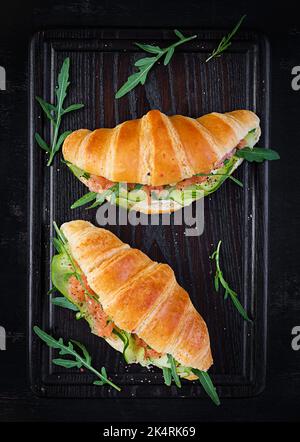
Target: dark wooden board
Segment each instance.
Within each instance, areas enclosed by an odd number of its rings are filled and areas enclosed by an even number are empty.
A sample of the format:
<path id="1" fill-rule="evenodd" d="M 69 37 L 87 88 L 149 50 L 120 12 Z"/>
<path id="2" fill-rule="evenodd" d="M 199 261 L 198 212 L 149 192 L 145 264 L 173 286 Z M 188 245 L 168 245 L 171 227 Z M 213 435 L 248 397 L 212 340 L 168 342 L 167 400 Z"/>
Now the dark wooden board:
<path id="1" fill-rule="evenodd" d="M 47 292 L 50 286 L 49 264 L 53 253 L 51 242 L 53 219 L 59 224 L 65 221 L 82 218 L 95 223 L 96 212 L 83 209 L 70 210 L 70 203 L 87 191 L 56 157 L 54 168 L 46 168 L 44 155 L 34 142 L 34 132 L 38 131 L 49 138 L 49 127 L 34 99 L 36 94 L 52 101 L 58 69 L 66 55 L 71 57 L 71 85 L 68 101 L 85 103 L 85 109 L 65 117 L 63 129 L 111 127 L 124 120 L 141 116 L 150 109 L 157 108 L 169 115 L 177 113 L 194 117 L 214 111 L 223 112 L 239 108 L 248 108 L 257 112 L 261 119 L 263 133 L 260 145 L 268 146 L 268 77 L 269 71 L 267 42 L 253 33 L 241 33 L 224 56 L 209 63 L 203 62 L 223 34 L 216 32 L 185 30 L 198 34 L 199 40 L 191 42 L 178 49 L 171 64 L 166 68 L 159 66 L 150 74 L 145 87 L 140 87 L 119 101 L 114 100 L 114 93 L 132 71 L 133 61 L 141 56 L 141 51 L 132 45 L 133 41 L 156 43 L 164 47 L 173 37 L 172 31 L 144 30 L 90 30 L 49 31 L 36 34 L 32 42 L 30 60 L 30 211 L 29 346 L 31 386 L 38 395 L 60 397 L 203 397 L 203 391 L 197 383 L 186 382 L 181 390 L 165 387 L 159 370 L 148 370 L 136 365 L 125 366 L 122 357 L 101 340 L 90 334 L 88 326 L 84 321 L 76 321 L 70 312 L 51 306 Z M 268 178 L 267 165 L 255 165 L 243 164 L 235 175 L 244 182 L 244 190 L 227 181 L 217 193 L 205 199 L 205 230 L 201 237 L 186 237 L 182 226 L 109 226 L 111 230 L 132 246 L 140 248 L 153 259 L 168 263 L 172 266 L 179 282 L 189 293 L 193 302 L 206 321 L 209 327 L 214 363 L 211 373 L 222 397 L 239 397 L 256 395 L 264 388 L 266 355 Z M 91 386 L 92 377 L 56 367 L 51 364 L 51 352 L 31 333 L 34 323 L 58 336 L 75 338 L 86 344 L 94 358 L 94 364 L 99 367 L 104 365 L 113 379 L 122 386 L 122 393 Z M 245 324 L 229 301 L 224 302 L 222 295 L 214 292 L 212 274 L 214 267 L 208 258 L 219 240 L 223 239 L 222 266 L 227 278 L 240 295 L 241 302 L 255 319 L 254 325 Z"/>

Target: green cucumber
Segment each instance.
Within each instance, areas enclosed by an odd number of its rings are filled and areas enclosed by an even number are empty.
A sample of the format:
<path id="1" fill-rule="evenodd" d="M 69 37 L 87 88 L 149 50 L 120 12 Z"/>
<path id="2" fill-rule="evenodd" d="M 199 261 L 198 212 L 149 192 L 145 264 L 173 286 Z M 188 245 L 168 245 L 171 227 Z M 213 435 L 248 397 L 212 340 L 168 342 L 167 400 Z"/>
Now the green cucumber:
<path id="1" fill-rule="evenodd" d="M 139 190 L 131 190 L 128 194 L 128 200 L 135 202 L 137 202 L 144 201 L 147 197 L 147 196 L 146 192 L 141 189 Z"/>
<path id="2" fill-rule="evenodd" d="M 253 148 L 257 141 L 257 131 L 258 130 L 254 129 L 250 131 L 249 131 L 245 138 L 246 143 L 247 143 L 245 147 L 248 147 Z"/>
<path id="3" fill-rule="evenodd" d="M 199 188 L 203 190 L 206 196 L 216 191 L 223 183 L 228 177 L 235 169 L 236 163 L 240 160 L 234 156 L 228 160 L 224 166 L 218 169 L 215 170 L 216 174 L 215 175 L 213 174 L 207 177 L 207 180 L 199 184 Z"/>
<path id="4" fill-rule="evenodd" d="M 117 194 L 119 198 L 127 199 L 128 197 L 128 193 L 126 189 L 127 188 L 125 188 L 121 185 L 120 184 L 119 191 L 118 190 Z"/>
<path id="5" fill-rule="evenodd" d="M 144 361 L 144 350 L 142 347 L 138 347 L 134 338 L 132 334 L 120 329 L 116 329 L 118 330 L 114 330 L 114 334 L 116 334 L 123 342 L 124 343 L 123 354 L 125 360 L 127 364 L 136 363 L 140 363 Z"/>
<path id="6" fill-rule="evenodd" d="M 118 197 L 111 200 L 112 203 L 124 208 L 125 209 L 127 210 L 130 209 L 133 203 L 131 202 L 127 199 L 119 197 Z"/>
<path id="7" fill-rule="evenodd" d="M 173 200 L 178 203 L 182 205 L 183 205 L 183 194 L 181 190 L 177 189 L 173 190 L 172 190 L 169 195 L 169 199 Z"/>
<path id="8" fill-rule="evenodd" d="M 68 286 L 69 280 L 73 273 L 73 270 L 70 264 L 70 262 L 66 254 L 60 253 L 62 254 L 55 255 L 52 260 L 51 267 L 51 277 L 53 285 L 67 298 L 70 300 L 68 292 Z"/>

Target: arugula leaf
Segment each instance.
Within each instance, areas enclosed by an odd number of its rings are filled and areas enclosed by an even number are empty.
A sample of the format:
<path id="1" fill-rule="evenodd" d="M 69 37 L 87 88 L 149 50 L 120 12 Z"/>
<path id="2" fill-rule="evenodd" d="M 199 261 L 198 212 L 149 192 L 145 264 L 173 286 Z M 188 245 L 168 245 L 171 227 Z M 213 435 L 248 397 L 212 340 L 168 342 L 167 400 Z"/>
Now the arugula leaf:
<path id="1" fill-rule="evenodd" d="M 144 185 L 142 184 L 137 184 L 139 183 L 135 184 L 133 191 L 134 190 L 141 190 L 142 189 Z"/>
<path id="2" fill-rule="evenodd" d="M 68 161 L 62 160 L 63 163 L 65 163 L 75 176 L 79 179 L 82 177 L 86 179 L 88 179 L 90 178 L 90 174 L 82 169 L 81 169 L 70 162 Z"/>
<path id="3" fill-rule="evenodd" d="M 171 374 L 175 383 L 177 387 L 181 388 L 181 382 L 176 370 L 176 365 L 175 360 L 172 355 L 168 354 L 168 362 L 170 363 L 171 367 Z"/>
<path id="4" fill-rule="evenodd" d="M 247 147 L 244 148 L 239 150 L 234 155 L 238 157 L 242 158 L 250 162 L 262 162 L 265 160 L 276 160 L 280 159 L 280 158 L 279 154 L 275 151 L 271 149 L 268 149 L 256 147 L 251 148 Z"/>
<path id="5" fill-rule="evenodd" d="M 64 109 L 63 105 L 67 95 L 67 91 L 70 84 L 69 78 L 70 58 L 65 58 L 58 76 L 58 85 L 56 88 L 56 105 L 47 102 L 42 98 L 37 96 L 36 99 L 47 117 L 50 121 L 53 128 L 53 136 L 49 146 L 38 133 L 35 133 L 35 138 L 39 146 L 49 154 L 49 159 L 46 166 L 50 166 L 55 155 L 59 150 L 66 137 L 72 132 L 66 131 L 62 134 L 59 135 L 60 126 L 63 115 L 72 111 L 78 110 L 84 106 L 83 104 L 73 104 Z"/>
<path id="6" fill-rule="evenodd" d="M 175 48 L 174 47 L 170 47 L 166 54 L 164 61 L 164 66 L 166 66 L 170 61 L 175 51 Z"/>
<path id="7" fill-rule="evenodd" d="M 53 225 L 56 233 L 57 235 L 57 239 L 60 241 L 61 245 L 65 245 L 67 244 L 67 240 L 64 235 L 62 231 L 58 228 L 57 224 L 54 220 L 53 223 Z"/>
<path id="8" fill-rule="evenodd" d="M 78 347 L 79 347 L 83 354 L 86 362 L 90 365 L 92 360 L 92 359 L 89 353 L 84 345 L 79 342 L 75 340 L 72 340 L 70 341 Z"/>
<path id="9" fill-rule="evenodd" d="M 243 183 L 239 180 L 231 175 L 228 175 L 228 178 L 231 180 L 236 184 L 242 188 L 243 188 Z"/>
<path id="10" fill-rule="evenodd" d="M 135 45 L 139 47 L 141 49 L 147 52 L 156 54 L 160 54 L 163 50 L 158 46 L 151 45 L 138 43 L 136 41 Z"/>
<path id="11" fill-rule="evenodd" d="M 62 359 L 64 358 L 53 359 L 53 363 L 57 365 L 62 366 L 66 368 L 72 368 L 76 367 L 78 368 L 85 367 L 99 378 L 102 383 L 99 385 L 107 384 L 119 391 L 122 390 L 110 380 L 109 380 L 105 369 L 101 368 L 101 373 L 91 366 L 91 357 L 88 352 L 84 345 L 76 341 L 69 341 L 67 345 L 64 344 L 62 337 L 57 340 L 36 326 L 34 326 L 33 329 L 37 336 L 47 344 L 50 348 L 59 349 L 59 355 L 66 355 L 71 356 L 75 359 Z M 72 342 L 76 345 L 82 350 L 83 356 L 78 353 L 73 347 Z"/>
<path id="12" fill-rule="evenodd" d="M 172 373 L 170 368 L 166 367 L 162 367 L 163 374 L 164 380 L 165 385 L 170 386 L 172 382 Z"/>
<path id="13" fill-rule="evenodd" d="M 78 104 L 73 104 L 69 106 L 64 110 L 63 109 L 63 114 L 65 114 L 73 111 L 78 110 L 84 107 L 84 104 L 80 103 Z"/>
<path id="14" fill-rule="evenodd" d="M 94 200 L 98 194 L 95 192 L 88 192 L 88 193 L 84 195 L 76 201 L 71 205 L 71 209 L 74 209 L 86 204 Z"/>
<path id="15" fill-rule="evenodd" d="M 58 152 L 58 151 L 66 138 L 68 138 L 66 137 L 72 133 L 72 131 L 66 131 L 60 135 L 58 139 L 54 149 L 54 153 Z"/>
<path id="16" fill-rule="evenodd" d="M 231 46 L 231 40 L 232 38 L 237 32 L 246 16 L 247 15 L 243 15 L 235 26 L 234 28 L 227 36 L 222 38 L 217 48 L 213 50 L 213 51 L 210 56 L 206 59 L 206 63 L 210 60 L 215 57 L 219 57 L 223 52 Z"/>
<path id="17" fill-rule="evenodd" d="M 51 302 L 53 305 L 68 309 L 74 311 L 79 311 L 78 307 L 68 300 L 67 298 L 63 297 L 57 297 L 51 299 Z"/>
<path id="18" fill-rule="evenodd" d="M 80 198 L 71 205 L 71 209 L 74 209 L 86 204 L 91 201 L 95 200 L 93 204 L 87 207 L 87 209 L 89 209 L 97 207 L 103 204 L 108 196 L 112 195 L 116 198 L 118 197 L 121 186 L 122 187 L 120 183 L 116 183 L 106 190 L 101 193 L 92 192 L 88 192 L 87 194 Z"/>
<path id="19" fill-rule="evenodd" d="M 207 372 L 196 369 L 192 369 L 192 372 L 198 377 L 201 384 L 208 395 L 217 406 L 219 406 L 220 402 L 216 389 L 213 384 L 209 375 Z"/>
<path id="20" fill-rule="evenodd" d="M 243 318 L 245 320 L 252 323 L 253 322 L 248 316 L 245 310 L 238 299 L 238 296 L 236 292 L 230 288 L 229 284 L 228 284 L 223 275 L 223 273 L 220 268 L 220 249 L 222 241 L 219 241 L 217 248 L 210 257 L 210 259 L 215 260 L 216 264 L 216 272 L 214 278 L 214 284 L 216 291 L 219 291 L 219 282 L 225 290 L 224 300 L 225 300 L 230 296 L 231 301 Z"/>
<path id="21" fill-rule="evenodd" d="M 48 153 L 50 153 L 50 149 L 46 142 L 44 141 L 38 133 L 35 133 L 35 139 L 39 146 L 43 149 Z"/>
<path id="22" fill-rule="evenodd" d="M 199 173 L 194 176 L 205 176 L 209 177 L 210 176 L 214 177 L 215 176 L 224 176 L 230 179 L 235 183 L 241 187 L 243 188 L 243 183 L 241 181 L 234 177 L 230 174 L 223 173 L 225 174 L 219 173 L 211 173 L 207 174 L 203 173 Z"/>
<path id="23" fill-rule="evenodd" d="M 189 41 L 196 38 L 197 34 L 190 37 L 185 37 L 179 30 L 174 30 L 175 35 L 180 39 L 168 47 L 164 48 L 161 48 L 158 46 L 146 44 L 135 43 L 138 47 L 146 52 L 157 55 L 154 57 L 148 57 L 137 60 L 134 64 L 139 70 L 128 77 L 127 81 L 123 85 L 115 94 L 115 98 L 118 99 L 125 95 L 139 84 L 144 84 L 147 78 L 148 73 L 155 64 L 161 57 L 165 55 L 164 62 L 165 67 L 169 63 L 174 53 L 175 48 L 180 45 Z"/>
<path id="24" fill-rule="evenodd" d="M 179 30 L 175 29 L 174 32 L 177 37 L 181 40 L 184 40 L 185 38 L 184 36 Z"/>
<path id="25" fill-rule="evenodd" d="M 75 367 L 80 368 L 82 367 L 82 364 L 80 362 L 66 359 L 56 358 L 57 359 L 53 359 L 52 362 L 53 363 L 56 365 L 61 366 L 65 368 L 71 368 Z"/>
<path id="26" fill-rule="evenodd" d="M 48 103 L 40 97 L 36 96 L 35 98 L 40 105 L 45 114 L 46 114 L 47 118 L 55 124 L 55 120 L 53 116 L 54 111 L 56 114 L 56 107 L 53 105 L 49 103 Z"/>

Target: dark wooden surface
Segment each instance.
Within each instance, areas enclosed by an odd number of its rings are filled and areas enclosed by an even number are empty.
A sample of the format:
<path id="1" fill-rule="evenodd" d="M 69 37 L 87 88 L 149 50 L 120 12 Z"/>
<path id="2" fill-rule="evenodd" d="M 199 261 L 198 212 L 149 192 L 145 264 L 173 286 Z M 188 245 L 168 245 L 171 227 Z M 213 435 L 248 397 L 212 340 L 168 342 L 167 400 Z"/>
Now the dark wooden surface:
<path id="1" fill-rule="evenodd" d="M 239 421 L 244 420 L 299 420 L 300 382 L 300 353 L 291 350 L 291 329 L 300 322 L 298 236 L 299 218 L 299 164 L 297 147 L 299 140 L 299 93 L 291 89 L 291 68 L 300 64 L 299 57 L 300 34 L 299 15 L 294 3 L 283 8 L 270 2 L 236 3 L 232 1 L 218 2 L 155 2 L 147 3 L 139 1 L 123 2 L 76 1 L 65 3 L 59 1 L 30 3 L 11 1 L 1 8 L 0 45 L 0 64 L 6 67 L 8 79 L 8 90 L 0 93 L 1 128 L 0 134 L 1 156 L 1 200 L 2 204 L 1 229 L 1 265 L 2 287 L 0 314 L 0 324 L 6 328 L 8 334 L 7 351 L 0 353 L 0 420 L 117 420 L 193 420 Z M 28 264 L 27 257 L 28 226 L 27 222 L 28 114 L 28 60 L 29 40 L 36 30 L 51 28 L 77 26 L 143 27 L 147 26 L 164 27 L 230 28 L 245 11 L 248 15 L 244 28 L 257 30 L 266 34 L 270 41 L 271 53 L 271 145 L 280 152 L 282 160 L 270 165 L 270 249 L 267 374 L 265 391 L 257 397 L 245 399 L 223 399 L 222 407 L 216 408 L 206 400 L 190 399 L 141 400 L 137 399 L 65 400 L 37 398 L 30 390 L 27 379 L 27 356 L 26 317 Z"/>
<path id="2" fill-rule="evenodd" d="M 86 103 L 85 110 L 69 115 L 64 122 L 65 128 L 74 129 L 85 127 L 111 127 L 124 120 L 140 117 L 150 109 L 157 108 L 169 115 L 177 113 L 195 117 L 213 110 L 221 112 L 241 108 L 251 108 L 261 116 L 262 145 L 268 145 L 269 119 L 269 52 L 265 39 L 254 34 L 242 33 L 225 56 L 210 64 L 203 63 L 207 55 L 222 36 L 221 32 L 204 32 L 195 28 L 201 42 L 192 42 L 179 49 L 167 69 L 159 68 L 152 71 L 144 88 L 138 88 L 118 102 L 113 97 L 119 85 L 124 83 L 141 51 L 132 45 L 132 41 L 150 41 L 163 47 L 173 38 L 174 33 L 158 30 L 94 30 L 54 31 L 38 33 L 34 38 L 31 49 L 30 99 L 31 187 L 30 247 L 31 252 L 30 331 L 35 323 L 60 336 L 85 342 L 93 355 L 96 366 L 104 365 L 115 381 L 122 386 L 122 392 L 91 386 L 91 377 L 50 365 L 52 353 L 34 335 L 30 337 L 32 385 L 37 394 L 50 397 L 198 397 L 203 394 L 201 385 L 188 382 L 180 389 L 165 387 L 160 369 L 148 370 L 137 365 L 125 366 L 123 358 L 104 342 L 90 335 L 87 323 L 79 324 L 68 311 L 51 307 L 50 298 L 46 294 L 50 287 L 49 263 L 52 252 L 51 240 L 53 219 L 60 223 L 73 219 L 86 219 L 96 223 L 96 210 L 86 211 L 85 207 L 72 211 L 69 205 L 87 191 L 61 162 L 59 155 L 51 172 L 45 166 L 45 155 L 36 145 L 33 134 L 37 131 L 49 137 L 49 126 L 36 103 L 35 96 L 53 97 L 57 74 L 64 58 L 69 55 L 71 62 L 71 84 L 68 101 Z M 226 182 L 220 191 L 205 200 L 204 216 L 205 220 L 204 233 L 198 237 L 186 235 L 186 225 L 175 226 L 171 217 L 172 226 L 107 226 L 124 241 L 146 252 L 154 260 L 168 263 L 174 270 L 180 284 L 189 291 L 192 301 L 208 323 L 214 361 L 211 371 L 221 397 L 252 396 L 262 391 L 265 382 L 266 342 L 266 293 L 267 269 L 267 166 L 243 164 L 237 174 L 244 183 L 244 190 L 230 182 Z M 240 294 L 242 303 L 254 319 L 254 325 L 247 324 L 235 310 L 230 301 L 224 302 L 222 293 L 216 294 L 213 288 L 213 274 L 215 266 L 209 259 L 220 238 L 223 242 L 222 255 L 222 267 L 231 284 Z M 191 35 L 192 30 L 185 30 L 185 34 Z"/>

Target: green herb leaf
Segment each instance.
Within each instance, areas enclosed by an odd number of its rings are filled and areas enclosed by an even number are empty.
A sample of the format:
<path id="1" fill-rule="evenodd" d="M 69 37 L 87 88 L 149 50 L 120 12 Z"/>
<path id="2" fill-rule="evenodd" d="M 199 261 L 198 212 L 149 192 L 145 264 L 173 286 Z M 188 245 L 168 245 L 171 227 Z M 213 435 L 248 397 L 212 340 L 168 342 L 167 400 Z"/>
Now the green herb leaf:
<path id="1" fill-rule="evenodd" d="M 69 85 L 70 85 L 69 78 L 69 74 L 70 60 L 68 56 L 64 61 L 61 68 L 60 72 L 58 76 L 58 85 L 56 89 L 56 94 L 58 103 L 57 105 L 57 109 L 59 113 L 62 109 L 62 106 L 67 94 L 67 90 Z"/>
<path id="2" fill-rule="evenodd" d="M 261 148 L 257 147 L 252 148 L 246 147 L 245 148 L 238 150 L 235 154 L 236 157 L 242 158 L 250 162 L 262 162 L 265 160 L 276 160 L 280 159 L 280 158 L 279 154 L 275 151 L 270 149 Z"/>
<path id="3" fill-rule="evenodd" d="M 206 177 L 213 176 L 211 177 L 218 176 L 224 176 L 228 178 L 238 185 L 243 188 L 243 183 L 241 181 L 234 177 L 230 174 L 225 174 L 227 173 L 221 174 L 223 173 L 211 173 L 207 174 L 203 173 L 199 173 L 194 176 L 208 176 Z"/>
<path id="4" fill-rule="evenodd" d="M 91 364 L 91 358 L 87 351 L 85 347 L 77 341 L 69 341 L 67 345 L 65 345 L 62 338 L 60 338 L 57 340 L 36 326 L 34 326 L 33 329 L 37 336 L 47 344 L 50 348 L 59 349 L 59 355 L 66 355 L 71 356 L 75 359 L 65 359 L 61 358 L 53 359 L 54 364 L 62 366 L 66 368 L 84 367 L 90 371 L 99 378 L 102 384 L 100 385 L 107 384 L 114 388 L 118 391 L 121 389 L 111 381 L 109 380 L 105 369 L 102 368 L 100 372 L 95 369 Z M 72 342 L 80 348 L 83 353 L 83 357 L 73 348 Z"/>
<path id="5" fill-rule="evenodd" d="M 160 54 L 163 50 L 158 46 L 145 44 L 137 43 L 136 41 L 135 45 L 146 52 L 157 54 Z"/>
<path id="6" fill-rule="evenodd" d="M 174 32 L 177 37 L 181 40 L 184 40 L 185 38 L 185 37 L 179 30 L 175 29 Z"/>
<path id="7" fill-rule="evenodd" d="M 196 369 L 192 369 L 192 371 L 197 377 L 198 375 L 199 380 L 205 391 L 215 404 L 218 406 L 220 405 L 220 400 L 217 393 L 216 389 L 213 384 L 209 375 L 207 372 Z"/>
<path id="8" fill-rule="evenodd" d="M 142 189 L 144 185 L 142 184 L 137 184 L 139 183 L 135 184 L 133 191 L 134 190 L 141 190 Z"/>
<path id="9" fill-rule="evenodd" d="M 84 104 L 80 103 L 78 104 L 73 104 L 69 106 L 65 109 L 63 110 L 63 114 L 65 114 L 73 111 L 78 110 L 84 107 Z"/>
<path id="10" fill-rule="evenodd" d="M 52 112 L 56 112 L 56 107 L 53 105 L 47 102 L 40 97 L 36 96 L 35 98 L 40 105 L 47 117 L 51 122 L 55 124 L 55 120 L 52 114 L 54 113 Z"/>
<path id="11" fill-rule="evenodd" d="M 244 319 L 245 320 L 251 323 L 254 322 L 248 317 L 247 313 L 241 304 L 237 296 L 231 292 L 229 292 L 229 294 L 234 305 L 238 311 Z"/>
<path id="12" fill-rule="evenodd" d="M 75 368 L 73 367 L 81 368 L 82 364 L 81 364 L 77 361 L 70 360 L 66 359 L 57 358 L 52 360 L 52 362 L 56 365 L 61 366 L 65 368 Z"/>
<path id="13" fill-rule="evenodd" d="M 86 363 L 90 365 L 92 360 L 92 359 L 89 353 L 84 345 L 79 342 L 75 340 L 71 340 L 71 342 L 77 346 L 79 348 L 80 348 L 84 356 Z"/>
<path id="14" fill-rule="evenodd" d="M 83 107 L 83 104 L 73 104 L 66 108 L 68 109 L 63 109 L 63 105 L 67 94 L 67 90 L 70 84 L 69 78 L 70 58 L 65 58 L 58 76 L 58 85 L 56 88 L 56 98 L 57 104 L 55 105 L 48 103 L 40 97 L 36 97 L 37 102 L 39 103 L 42 109 L 50 121 L 53 128 L 53 136 L 51 140 L 50 146 L 43 140 L 39 134 L 35 134 L 35 138 L 39 146 L 49 154 L 49 159 L 46 165 L 50 166 L 56 153 L 58 152 L 64 140 L 72 132 L 67 131 L 60 135 L 59 134 L 62 116 L 67 113 L 74 111 Z"/>
<path id="15" fill-rule="evenodd" d="M 86 179 L 88 179 L 90 178 L 90 174 L 87 172 L 83 170 L 71 163 L 67 161 L 61 161 L 63 162 L 67 165 L 74 175 L 79 179 L 82 177 Z"/>
<path id="16" fill-rule="evenodd" d="M 242 188 L 243 188 L 243 183 L 239 180 L 231 175 L 228 175 L 228 178 L 231 180 L 236 184 Z"/>
<path id="17" fill-rule="evenodd" d="M 150 64 L 157 59 L 154 57 L 145 57 L 147 58 L 143 58 L 138 60 L 133 64 L 137 67 L 145 66 Z"/>
<path id="18" fill-rule="evenodd" d="M 64 248 L 62 243 L 61 242 L 58 238 L 53 238 L 52 241 L 55 248 L 58 253 L 59 253 L 63 252 Z"/>
<path id="19" fill-rule="evenodd" d="M 115 96 L 116 99 L 118 99 L 125 95 L 131 90 L 135 88 L 138 84 L 143 82 L 148 73 L 148 72 L 152 66 L 152 64 L 149 65 L 140 67 L 140 72 L 133 74 L 129 76 L 127 81 L 117 92 Z"/>
<path id="20" fill-rule="evenodd" d="M 170 368 L 166 367 L 162 367 L 163 374 L 164 380 L 165 385 L 170 386 L 172 382 L 172 373 Z"/>
<path id="21" fill-rule="evenodd" d="M 56 153 L 60 148 L 62 144 L 68 135 L 72 133 L 71 131 L 66 131 L 60 135 L 56 144 L 54 148 L 54 153 Z"/>
<path id="22" fill-rule="evenodd" d="M 67 241 L 64 235 L 60 229 L 58 227 L 56 222 L 54 221 L 53 220 L 53 225 L 58 238 L 61 242 L 61 243 L 65 245 L 66 243 L 67 245 Z"/>
<path id="23" fill-rule="evenodd" d="M 35 139 L 39 146 L 44 150 L 49 153 L 50 153 L 50 149 L 48 145 L 47 144 L 38 133 L 35 133 Z"/>
<path id="24" fill-rule="evenodd" d="M 214 283 L 215 289 L 218 293 L 219 290 L 219 281 L 218 274 L 216 274 L 214 279 Z"/>
<path id="25" fill-rule="evenodd" d="M 210 259 L 215 260 L 216 264 L 216 272 L 214 278 L 214 284 L 216 291 L 219 291 L 219 284 L 221 284 L 225 291 L 224 299 L 226 300 L 229 296 L 232 301 L 234 306 L 244 319 L 249 322 L 252 322 L 238 299 L 238 295 L 235 291 L 231 289 L 224 277 L 220 267 L 220 249 L 222 241 L 220 240 L 218 244 L 217 248 L 210 257 Z"/>
<path id="26" fill-rule="evenodd" d="M 164 61 L 164 65 L 166 66 L 170 61 L 175 51 L 175 48 L 173 47 L 171 47 L 166 54 Z"/>
<path id="27" fill-rule="evenodd" d="M 231 44 L 231 40 L 233 37 L 237 32 L 246 16 L 247 15 L 243 15 L 235 26 L 233 30 L 225 37 L 222 38 L 217 48 L 213 50 L 213 51 L 210 56 L 206 59 L 206 63 L 210 60 L 215 57 L 219 57 Z"/>
<path id="28" fill-rule="evenodd" d="M 168 354 L 168 362 L 170 363 L 171 367 L 171 373 L 174 381 L 177 387 L 181 388 L 181 382 L 176 370 L 176 364 L 174 359 L 172 355 Z"/>
<path id="29" fill-rule="evenodd" d="M 89 192 L 83 196 L 76 201 L 71 205 L 71 209 L 74 209 L 82 206 L 83 205 L 87 204 L 87 203 L 92 201 L 96 198 L 97 194 L 96 192 Z"/>
<path id="30" fill-rule="evenodd" d="M 56 306 L 68 309 L 76 312 L 79 311 L 78 307 L 68 300 L 67 298 L 63 297 L 57 297 L 51 299 L 51 303 Z"/>
<path id="31" fill-rule="evenodd" d="M 161 48 L 158 46 L 136 43 L 135 44 L 141 49 L 145 51 L 157 55 L 154 57 L 148 57 L 137 60 L 134 64 L 139 70 L 128 77 L 128 79 L 116 93 L 114 98 L 119 99 L 125 95 L 139 84 L 144 84 L 147 78 L 148 73 L 150 70 L 161 57 L 165 55 L 164 65 L 168 64 L 172 57 L 176 47 L 197 37 L 196 35 L 189 37 L 184 37 L 182 33 L 175 29 L 175 33 L 179 40 L 168 47 L 165 48 Z"/>
<path id="32" fill-rule="evenodd" d="M 47 295 L 49 295 L 58 291 L 56 287 L 54 285 L 52 288 L 48 290 Z"/>

